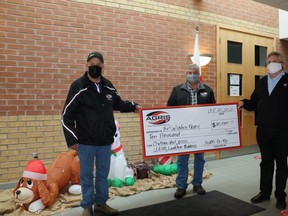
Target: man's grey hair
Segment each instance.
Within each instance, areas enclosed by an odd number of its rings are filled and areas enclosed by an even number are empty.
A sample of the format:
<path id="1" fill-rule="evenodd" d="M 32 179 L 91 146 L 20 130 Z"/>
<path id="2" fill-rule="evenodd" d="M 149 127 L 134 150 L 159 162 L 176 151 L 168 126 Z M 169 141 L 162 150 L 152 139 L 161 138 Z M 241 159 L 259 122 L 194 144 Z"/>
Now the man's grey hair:
<path id="1" fill-rule="evenodd" d="M 195 70 L 199 71 L 199 66 L 196 64 L 189 64 L 186 69 L 188 70 L 189 69 L 197 69 Z"/>
<path id="2" fill-rule="evenodd" d="M 267 57 L 268 58 L 271 56 L 276 55 L 274 56 L 278 56 L 279 60 L 279 62 L 284 64 L 284 59 L 280 52 L 274 51 L 273 51 L 269 53 Z"/>

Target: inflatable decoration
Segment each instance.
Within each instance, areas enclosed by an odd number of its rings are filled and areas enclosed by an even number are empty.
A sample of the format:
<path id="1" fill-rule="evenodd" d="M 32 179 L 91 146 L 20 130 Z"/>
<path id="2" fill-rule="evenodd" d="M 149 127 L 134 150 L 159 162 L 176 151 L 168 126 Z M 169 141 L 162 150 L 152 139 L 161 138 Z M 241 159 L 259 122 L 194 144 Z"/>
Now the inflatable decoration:
<path id="1" fill-rule="evenodd" d="M 158 163 L 151 166 L 151 170 L 156 173 L 159 173 L 165 175 L 171 175 L 177 173 L 177 164 L 175 161 L 173 164 L 173 160 L 171 156 L 163 156 L 165 157 L 161 157 L 158 159 Z"/>
<path id="2" fill-rule="evenodd" d="M 162 156 L 164 157 L 159 157 L 158 159 L 158 163 L 161 165 L 166 165 L 174 163 L 173 162 L 173 160 L 171 156 Z"/>
<path id="3" fill-rule="evenodd" d="M 16 186 L 13 191 L 14 199 L 16 203 L 20 204 L 23 209 L 34 213 L 34 212 L 38 213 L 47 207 L 51 206 L 55 202 L 60 190 L 66 186 L 71 184 L 71 186 L 68 190 L 70 194 L 77 195 L 81 194 L 80 177 L 80 164 L 79 160 L 77 156 L 77 152 L 73 150 L 68 152 L 62 153 L 59 154 L 49 168 L 46 170 L 44 165 L 41 160 L 39 160 L 36 158 L 29 162 L 24 170 L 23 175 Z"/>
<path id="4" fill-rule="evenodd" d="M 125 158 L 125 157 L 122 145 L 120 141 L 120 126 L 119 122 L 115 120 L 116 128 L 116 132 L 114 136 L 114 142 L 111 147 L 111 156 L 110 169 L 108 177 L 108 185 L 110 186 L 117 187 L 121 187 L 125 184 L 127 186 L 132 186 L 136 183 L 135 182 L 133 175 L 133 169 L 129 167 Z"/>
<path id="5" fill-rule="evenodd" d="M 138 179 L 142 179 L 149 178 L 150 167 L 149 163 L 148 165 L 145 161 L 139 161 L 141 162 L 136 162 L 133 164 L 131 164 L 132 169 L 133 168 L 135 175 L 136 178 Z"/>

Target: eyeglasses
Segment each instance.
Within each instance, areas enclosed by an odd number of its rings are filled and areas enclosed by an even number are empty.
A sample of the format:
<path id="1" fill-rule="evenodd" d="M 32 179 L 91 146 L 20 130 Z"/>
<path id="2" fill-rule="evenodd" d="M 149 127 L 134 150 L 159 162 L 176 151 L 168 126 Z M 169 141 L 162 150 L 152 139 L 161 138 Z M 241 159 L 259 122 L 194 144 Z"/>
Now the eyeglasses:
<path id="1" fill-rule="evenodd" d="M 271 62 L 276 63 L 283 63 L 280 61 L 267 61 L 267 65 L 269 65 Z"/>
<path id="2" fill-rule="evenodd" d="M 187 70 L 186 73 L 189 74 L 198 74 L 200 73 L 196 70 Z"/>

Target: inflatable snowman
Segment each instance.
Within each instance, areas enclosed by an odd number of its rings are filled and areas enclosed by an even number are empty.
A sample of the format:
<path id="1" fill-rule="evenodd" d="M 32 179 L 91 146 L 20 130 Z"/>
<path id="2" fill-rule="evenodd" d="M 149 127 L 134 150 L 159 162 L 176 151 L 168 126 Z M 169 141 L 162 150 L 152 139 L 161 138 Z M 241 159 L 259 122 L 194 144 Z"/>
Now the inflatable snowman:
<path id="1" fill-rule="evenodd" d="M 108 177 L 108 182 L 109 186 L 118 187 L 122 187 L 124 183 L 127 186 L 131 186 L 135 184 L 135 181 L 133 176 L 134 173 L 132 168 L 128 167 L 125 157 L 122 145 L 120 141 L 120 126 L 119 122 L 115 119 L 116 128 L 116 132 L 114 136 L 114 142 L 111 147 L 111 156 L 110 169 Z"/>

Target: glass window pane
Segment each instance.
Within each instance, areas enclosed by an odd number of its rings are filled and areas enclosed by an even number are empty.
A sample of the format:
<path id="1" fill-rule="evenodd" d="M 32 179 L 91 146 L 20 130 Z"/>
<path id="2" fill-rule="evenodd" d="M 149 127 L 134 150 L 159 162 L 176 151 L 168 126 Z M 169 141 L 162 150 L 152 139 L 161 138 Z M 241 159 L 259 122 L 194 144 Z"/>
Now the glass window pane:
<path id="1" fill-rule="evenodd" d="M 229 63 L 243 64 L 242 63 L 242 43 L 231 41 L 227 41 L 228 44 L 227 45 L 228 51 L 227 49 L 228 56 L 227 54 L 228 62 Z"/>
<path id="2" fill-rule="evenodd" d="M 259 46 L 255 45 L 255 66 L 266 66 L 267 48 L 268 47 Z"/>

